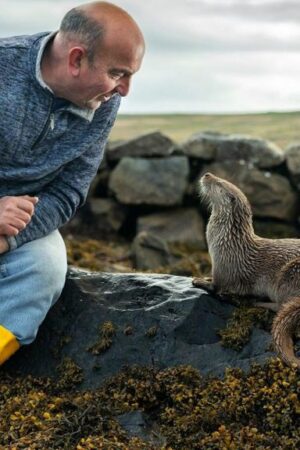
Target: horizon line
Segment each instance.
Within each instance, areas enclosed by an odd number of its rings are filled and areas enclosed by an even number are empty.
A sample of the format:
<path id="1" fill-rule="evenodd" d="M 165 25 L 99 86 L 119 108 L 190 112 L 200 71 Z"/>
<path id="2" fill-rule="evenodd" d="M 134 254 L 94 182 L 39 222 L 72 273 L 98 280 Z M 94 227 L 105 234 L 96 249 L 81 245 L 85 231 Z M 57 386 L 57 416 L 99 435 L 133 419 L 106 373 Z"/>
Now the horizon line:
<path id="1" fill-rule="evenodd" d="M 231 112 L 176 112 L 172 111 L 168 112 L 119 112 L 117 116 L 133 116 L 142 115 L 146 116 L 150 115 L 155 116 L 160 115 L 198 115 L 196 116 L 203 115 L 201 116 L 214 115 L 220 116 L 227 115 L 255 115 L 278 114 L 295 114 L 300 113 L 300 106 L 299 109 L 293 110 L 279 110 L 261 111 L 237 112 L 239 111 Z"/>

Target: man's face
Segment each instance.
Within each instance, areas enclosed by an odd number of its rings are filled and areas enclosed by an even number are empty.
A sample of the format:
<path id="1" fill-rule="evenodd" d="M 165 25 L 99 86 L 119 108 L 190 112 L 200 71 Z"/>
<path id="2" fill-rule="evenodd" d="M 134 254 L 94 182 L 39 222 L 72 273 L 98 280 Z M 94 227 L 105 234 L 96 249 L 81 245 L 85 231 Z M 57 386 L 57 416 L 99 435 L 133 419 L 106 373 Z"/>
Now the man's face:
<path id="1" fill-rule="evenodd" d="M 76 81 L 76 87 L 72 94 L 74 103 L 81 107 L 93 109 L 97 109 L 101 103 L 109 100 L 116 92 L 122 96 L 126 96 L 129 91 L 131 78 L 133 74 L 139 70 L 142 60 L 144 51 L 142 46 L 133 47 L 125 44 L 120 48 L 110 48 L 110 46 L 103 46 L 98 55 L 95 57 L 92 66 L 88 61 L 87 57 L 83 58 L 81 65 L 80 73 Z"/>

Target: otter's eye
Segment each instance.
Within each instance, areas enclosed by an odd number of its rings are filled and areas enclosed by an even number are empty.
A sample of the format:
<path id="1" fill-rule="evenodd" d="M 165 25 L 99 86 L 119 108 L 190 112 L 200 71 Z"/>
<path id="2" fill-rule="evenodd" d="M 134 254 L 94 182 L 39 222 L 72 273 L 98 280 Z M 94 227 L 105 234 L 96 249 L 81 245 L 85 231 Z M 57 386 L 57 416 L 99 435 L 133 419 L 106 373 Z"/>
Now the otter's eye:
<path id="1" fill-rule="evenodd" d="M 228 193 L 228 197 L 231 203 L 235 203 L 236 198 L 235 197 L 235 196 L 230 193 Z"/>

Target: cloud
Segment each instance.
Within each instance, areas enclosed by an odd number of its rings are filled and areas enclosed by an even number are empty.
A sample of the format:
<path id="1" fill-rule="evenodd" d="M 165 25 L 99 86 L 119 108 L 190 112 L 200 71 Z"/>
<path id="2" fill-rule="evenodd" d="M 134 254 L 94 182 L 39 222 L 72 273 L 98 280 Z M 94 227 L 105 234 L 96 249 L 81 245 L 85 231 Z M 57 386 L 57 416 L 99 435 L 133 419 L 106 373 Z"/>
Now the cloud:
<path id="1" fill-rule="evenodd" d="M 132 92 L 128 98 L 123 100 L 122 112 L 195 111 L 211 112 L 232 111 L 257 111 L 276 109 L 298 109 L 300 104 L 298 83 L 300 78 L 300 10 L 298 1 L 265 0 L 153 0 L 146 2 L 139 0 L 116 0 L 115 3 L 127 10 L 139 23 L 145 35 L 147 49 L 144 63 L 140 72 L 134 77 Z M 88 1 L 75 0 L 1 0 L 0 35 L 26 34 L 57 29 L 63 15 L 71 8 Z"/>
<path id="2" fill-rule="evenodd" d="M 297 2 L 269 1 L 265 0 L 257 1 L 241 1 L 209 0 L 151 0 L 151 2 L 140 2 L 136 0 L 123 0 L 115 2 L 130 12 L 140 24 L 145 34 L 148 51 L 169 53 L 174 52 L 178 53 L 211 51 L 265 51 L 269 50 L 286 51 L 300 50 L 300 9 Z M 57 29 L 62 17 L 71 7 L 81 4 L 82 0 L 41 0 L 31 0 L 24 2 L 20 0 L 4 0 L 2 6 L 2 13 L 0 19 L 0 35 L 31 33 L 40 31 Z"/>
<path id="3" fill-rule="evenodd" d="M 218 15 L 223 17 L 226 16 L 236 17 L 240 19 L 249 21 L 251 20 L 267 22 L 283 22 L 298 23 L 300 19 L 300 11 L 298 1 L 268 0 L 243 0 L 245 1 L 235 0 L 224 1 L 218 0 L 186 0 L 194 9 L 195 13 L 215 15 L 217 10 Z"/>
<path id="4" fill-rule="evenodd" d="M 257 55 L 249 53 L 240 52 L 233 55 L 215 54 L 207 54 L 203 60 L 184 58 L 179 63 L 175 56 L 170 58 L 166 64 L 163 57 L 157 55 L 154 64 L 146 63 L 144 69 L 133 81 L 132 93 L 128 98 L 123 100 L 122 111 L 132 113 L 136 111 L 167 112 L 233 112 L 298 109 L 300 102 L 300 92 L 298 87 L 300 76 L 300 61 L 295 64 L 297 53 L 283 54 L 280 60 L 276 52 L 268 52 Z M 158 72 L 157 67 L 161 67 Z"/>

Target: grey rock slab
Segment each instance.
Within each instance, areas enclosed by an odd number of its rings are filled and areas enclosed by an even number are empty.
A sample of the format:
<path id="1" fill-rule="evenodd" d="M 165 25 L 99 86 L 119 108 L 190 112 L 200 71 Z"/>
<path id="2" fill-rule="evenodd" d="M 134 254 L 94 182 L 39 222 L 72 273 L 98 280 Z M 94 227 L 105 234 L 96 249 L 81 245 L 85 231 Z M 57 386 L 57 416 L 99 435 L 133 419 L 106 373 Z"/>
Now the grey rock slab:
<path id="1" fill-rule="evenodd" d="M 121 426 L 125 429 L 129 436 L 132 437 L 136 436 L 154 445 L 162 445 L 166 444 L 166 440 L 159 432 L 159 428 L 156 424 L 152 422 L 148 415 L 142 411 L 138 410 L 136 411 L 131 411 L 118 416 L 116 418 Z"/>
<path id="2" fill-rule="evenodd" d="M 261 168 L 270 168 L 280 165 L 285 159 L 285 155 L 280 147 L 270 141 L 245 135 L 234 134 L 230 135 L 214 133 L 203 132 L 194 135 L 181 145 L 185 154 L 190 157 L 199 158 L 205 160 L 214 160 L 219 161 L 232 160 L 237 161 L 241 160 L 251 163 L 255 166 Z"/>
<path id="3" fill-rule="evenodd" d="M 292 143 L 286 150 L 286 161 L 291 180 L 292 180 L 298 191 L 300 191 L 300 143 Z"/>
<path id="4" fill-rule="evenodd" d="M 166 242 L 158 236 L 150 232 L 144 231 L 138 233 L 133 242 L 132 247 L 132 252 L 136 269 L 141 270 L 153 270 L 159 267 L 169 266 L 172 262 L 172 256 L 168 246 Z"/>
<path id="5" fill-rule="evenodd" d="M 122 205 L 121 205 L 113 199 L 107 198 L 89 198 L 89 204 L 90 210 L 92 214 L 93 219 L 91 222 L 92 227 L 99 231 L 104 232 L 119 231 L 124 222 L 126 218 L 127 214 L 126 208 Z"/>
<path id="6" fill-rule="evenodd" d="M 252 362 L 262 363 L 273 354 L 269 352 L 270 335 L 262 330 L 255 330 L 249 343 L 239 352 L 221 346 L 218 331 L 226 326 L 227 321 L 234 309 L 232 305 L 206 294 L 204 290 L 193 288 L 191 278 L 169 275 L 147 274 L 125 274 L 93 273 L 80 270 L 73 270 L 69 273 L 63 295 L 49 313 L 38 334 L 36 341 L 29 346 L 21 348 L 12 359 L 8 361 L 2 369 L 21 374 L 44 375 L 56 377 L 56 367 L 64 357 L 70 357 L 82 368 L 84 376 L 82 388 L 95 388 L 126 366 L 135 365 L 149 365 L 164 368 L 180 365 L 191 365 L 204 374 L 223 375 L 226 367 L 241 367 L 248 370 Z M 99 326 L 107 321 L 111 321 L 116 328 L 116 334 L 113 338 L 112 346 L 104 353 L 95 355 L 86 350 L 99 339 Z M 132 334 L 124 335 L 124 329 L 128 326 L 132 326 Z M 65 335 L 70 339 L 63 345 L 59 344 Z M 155 328 L 155 333 L 148 334 Z"/>
<path id="7" fill-rule="evenodd" d="M 171 155 L 175 147 L 174 143 L 171 139 L 160 132 L 156 131 L 151 133 L 147 133 L 130 140 L 117 143 L 108 147 L 107 152 L 107 157 L 109 161 L 117 161 L 126 156 L 133 157 L 142 157 L 165 156 Z"/>
<path id="8" fill-rule="evenodd" d="M 120 425 L 128 432 L 129 436 L 137 436 L 144 439 L 149 439 L 149 436 L 146 430 L 147 430 L 148 426 L 147 421 L 147 417 L 142 411 L 138 410 L 137 411 L 133 411 L 117 416 L 117 419 Z"/>
<path id="9" fill-rule="evenodd" d="M 185 155 L 192 158 L 195 158 L 207 161 L 215 159 L 218 142 L 224 140 L 227 135 L 221 133 L 215 132 L 202 132 L 196 133 L 180 144 Z"/>
<path id="10" fill-rule="evenodd" d="M 239 162 L 227 161 L 221 162 L 217 162 L 204 166 L 199 176 L 206 172 L 210 172 L 235 184 L 242 190 L 247 197 L 251 205 L 254 216 L 259 217 L 265 217 L 284 220 L 290 222 L 294 221 L 297 215 L 298 208 L 298 197 L 296 191 L 294 191 L 289 180 L 283 176 L 272 172 L 259 170 L 251 165 Z"/>
<path id="11" fill-rule="evenodd" d="M 187 187 L 187 181 L 189 173 L 189 168 L 188 159 L 184 156 L 175 156 L 164 158 L 150 158 L 152 159 L 124 157 L 112 172 L 110 179 L 109 186 L 119 202 L 126 204 L 138 205 L 140 204 L 169 206 L 181 204 L 183 196 Z"/>
<path id="12" fill-rule="evenodd" d="M 299 175 L 300 177 L 300 143 L 292 143 L 286 150 L 286 159 L 287 165 L 289 172 L 293 175 Z"/>
<path id="13" fill-rule="evenodd" d="M 272 220 L 267 221 L 263 220 L 255 219 L 254 222 L 254 228 L 256 233 L 260 236 L 273 239 L 274 238 L 295 238 L 300 236 L 299 231 L 295 225 L 284 222 L 279 222 Z"/>
<path id="14" fill-rule="evenodd" d="M 170 211 L 165 211 L 160 213 L 150 214 L 146 216 L 138 217 L 137 228 L 138 233 L 144 231 L 149 232 L 164 240 L 167 244 L 182 244 L 190 248 L 203 250 L 207 249 L 205 237 L 204 222 L 197 209 L 193 208 L 180 208 Z"/>

